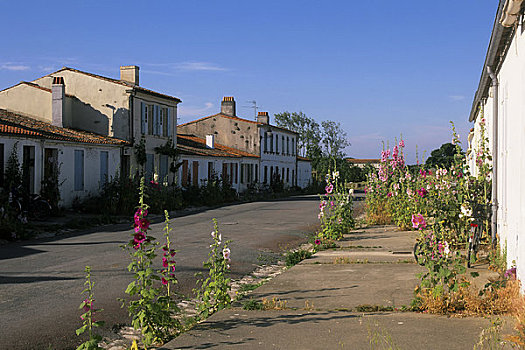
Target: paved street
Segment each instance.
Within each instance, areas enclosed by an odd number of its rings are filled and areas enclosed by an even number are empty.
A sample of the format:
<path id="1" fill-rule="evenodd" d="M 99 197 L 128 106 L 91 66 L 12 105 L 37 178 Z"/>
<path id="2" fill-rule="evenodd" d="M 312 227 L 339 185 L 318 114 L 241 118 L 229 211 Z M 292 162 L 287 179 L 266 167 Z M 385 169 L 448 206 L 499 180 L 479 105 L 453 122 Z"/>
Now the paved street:
<path id="1" fill-rule="evenodd" d="M 101 318 L 106 321 L 105 333 L 110 332 L 111 326 L 130 321 L 126 311 L 120 308 L 117 298 L 125 296 L 124 291 L 131 277 L 126 268 L 129 262 L 128 254 L 118 247 L 127 242 L 130 232 L 129 225 L 114 225 L 102 230 L 65 237 L 11 244 L 0 247 L 0 349 L 47 349 L 50 344 L 54 350 L 72 348 L 76 343 L 75 329 L 80 326 L 78 305 L 82 299 L 80 293 L 83 288 L 84 267 L 90 264 L 95 285 L 96 306 L 104 309 Z M 223 238 L 232 239 L 232 278 L 237 278 L 250 272 L 259 264 L 281 252 L 305 241 L 305 234 L 314 230 L 317 223 L 317 196 L 306 196 L 281 200 L 233 205 L 176 218 L 172 222 L 172 240 L 179 251 L 176 256 L 180 293 L 190 294 L 195 282 L 194 273 L 202 270 L 202 263 L 207 257 L 213 217 L 218 219 Z M 153 235 L 161 239 L 164 224 L 159 222 L 151 226 Z"/>
<path id="2" fill-rule="evenodd" d="M 399 231 L 395 226 L 376 226 L 358 230 L 346 235 L 337 248 L 321 251 L 281 274 L 257 289 L 245 299 L 234 304 L 232 308 L 222 310 L 184 334 L 164 345 L 160 350 L 193 349 L 362 349 L 472 349 L 479 339 L 480 333 L 491 325 L 490 319 L 479 317 L 450 317 L 412 312 L 402 312 L 402 307 L 409 305 L 413 297 L 413 291 L 418 282 L 415 274 L 425 269 L 415 263 L 411 250 L 414 242 L 415 232 Z M 255 310 L 244 310 L 241 305 L 249 298 L 259 301 L 275 299 L 286 303 L 285 309 Z M 488 276 L 494 276 L 494 272 L 488 271 L 487 266 L 477 264 L 472 269 L 486 282 Z M 503 317 L 506 321 L 502 334 L 512 333 L 512 319 Z"/>

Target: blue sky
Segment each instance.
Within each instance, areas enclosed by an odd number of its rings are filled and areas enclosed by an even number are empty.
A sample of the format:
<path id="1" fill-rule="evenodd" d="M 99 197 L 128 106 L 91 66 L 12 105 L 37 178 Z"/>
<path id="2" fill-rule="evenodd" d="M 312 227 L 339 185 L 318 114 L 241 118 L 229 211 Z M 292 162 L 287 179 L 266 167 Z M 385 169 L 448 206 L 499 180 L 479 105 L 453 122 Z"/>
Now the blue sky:
<path id="1" fill-rule="evenodd" d="M 414 162 L 416 145 L 421 156 L 424 151 L 428 153 L 451 139 L 449 120 L 455 121 L 463 141 L 471 126 L 468 122 L 470 107 L 479 79 L 498 3 L 494 0 L 393 1 L 389 0 L 345 1 L 76 1 L 29 2 L 0 0 L 4 34 L 0 40 L 0 90 L 24 80 L 31 80 L 65 66 L 118 78 L 120 65 L 140 65 L 140 85 L 182 98 L 179 113 L 179 123 L 219 112 L 221 96 L 235 96 L 239 116 L 254 117 L 248 101 L 256 100 L 261 109 L 272 115 L 284 111 L 301 111 L 319 121 L 330 120 L 341 122 L 352 145 L 346 151 L 349 156 L 360 158 L 377 158 L 383 141 L 391 141 L 402 134 L 407 144 L 406 153 L 409 161 Z"/>

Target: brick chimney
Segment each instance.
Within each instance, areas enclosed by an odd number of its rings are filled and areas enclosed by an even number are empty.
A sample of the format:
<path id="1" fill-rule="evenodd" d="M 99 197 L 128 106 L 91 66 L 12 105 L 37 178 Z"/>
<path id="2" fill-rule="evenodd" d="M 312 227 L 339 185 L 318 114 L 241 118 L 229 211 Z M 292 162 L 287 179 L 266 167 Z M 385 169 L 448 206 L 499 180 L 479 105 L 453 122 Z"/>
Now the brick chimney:
<path id="1" fill-rule="evenodd" d="M 223 99 L 221 103 L 221 113 L 230 116 L 236 116 L 236 104 L 234 99 L 235 98 L 230 96 L 228 97 L 223 97 Z"/>
<path id="2" fill-rule="evenodd" d="M 134 65 L 130 66 L 121 66 L 120 69 L 120 80 L 135 85 L 139 86 L 139 67 Z"/>
<path id="3" fill-rule="evenodd" d="M 53 77 L 52 87 L 51 92 L 52 90 L 52 117 L 51 124 L 58 127 L 63 127 L 63 122 L 65 106 L 65 86 L 63 77 Z"/>
<path id="4" fill-rule="evenodd" d="M 268 124 L 270 123 L 270 119 L 269 114 L 268 112 L 258 112 L 257 121 L 258 122 L 264 124 Z"/>
<path id="5" fill-rule="evenodd" d="M 216 136 L 212 134 L 208 134 L 207 136 L 206 134 L 206 147 L 212 149 L 214 149 L 214 136 Z"/>

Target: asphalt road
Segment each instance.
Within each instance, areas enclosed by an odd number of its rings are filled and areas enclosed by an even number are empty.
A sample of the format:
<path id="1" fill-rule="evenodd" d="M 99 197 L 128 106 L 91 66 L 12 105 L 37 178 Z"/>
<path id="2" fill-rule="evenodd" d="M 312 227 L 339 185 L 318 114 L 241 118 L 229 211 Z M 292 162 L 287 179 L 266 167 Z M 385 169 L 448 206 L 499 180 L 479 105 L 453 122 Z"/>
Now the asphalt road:
<path id="1" fill-rule="evenodd" d="M 0 248 L 0 349 L 71 349 L 80 343 L 74 332 L 81 324 L 78 307 L 82 299 L 81 294 L 84 281 L 84 267 L 89 264 L 92 268 L 92 278 L 95 282 L 95 307 L 104 309 L 99 318 L 107 322 L 101 333 L 109 333 L 113 325 L 130 323 L 127 311 L 121 308 L 117 298 L 125 298 L 124 291 L 132 276 L 127 270 L 129 255 L 119 247 L 126 243 L 131 234 L 130 225 L 115 225 L 71 236 L 9 244 Z M 318 196 L 305 196 L 281 200 L 233 205 L 172 219 L 171 240 L 179 251 L 176 256 L 179 293 L 189 295 L 195 286 L 195 273 L 202 270 L 202 262 L 207 259 L 213 226 L 211 218 L 217 218 L 224 239 L 232 239 L 232 278 L 238 278 L 253 271 L 256 265 L 269 261 L 279 253 L 305 242 L 307 234 L 314 231 L 317 224 Z M 160 220 L 151 226 L 153 235 L 161 240 L 163 224 Z"/>

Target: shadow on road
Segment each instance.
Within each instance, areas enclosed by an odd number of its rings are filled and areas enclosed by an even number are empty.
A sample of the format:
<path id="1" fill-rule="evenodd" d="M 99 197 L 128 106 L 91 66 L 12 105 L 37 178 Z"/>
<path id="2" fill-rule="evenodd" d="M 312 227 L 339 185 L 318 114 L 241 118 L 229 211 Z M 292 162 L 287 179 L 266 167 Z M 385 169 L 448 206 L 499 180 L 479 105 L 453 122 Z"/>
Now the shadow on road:
<path id="1" fill-rule="evenodd" d="M 0 284 L 11 284 L 28 283 L 32 283 L 45 281 L 49 281 L 72 280 L 76 280 L 80 278 L 67 277 L 45 276 L 23 276 L 19 277 L 5 276 L 0 276 Z"/>

